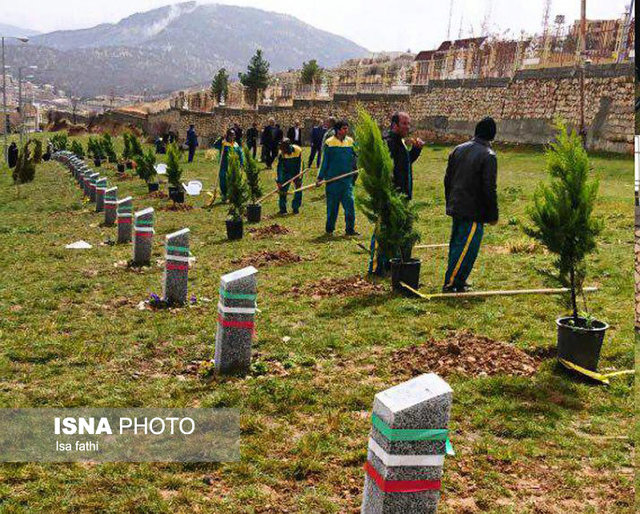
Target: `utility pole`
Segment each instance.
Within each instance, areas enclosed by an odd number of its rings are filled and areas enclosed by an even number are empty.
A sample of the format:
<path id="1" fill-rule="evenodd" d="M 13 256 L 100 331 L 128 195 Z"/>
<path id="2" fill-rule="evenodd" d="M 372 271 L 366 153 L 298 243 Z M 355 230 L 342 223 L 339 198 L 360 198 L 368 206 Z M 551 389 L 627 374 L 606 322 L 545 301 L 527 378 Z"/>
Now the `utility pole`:
<path id="1" fill-rule="evenodd" d="M 3 152 L 4 162 L 8 164 L 7 144 L 8 122 L 8 118 L 6 96 L 6 79 L 5 56 L 5 38 L 6 37 L 2 36 L 2 66 L 3 88 Z"/>
<path id="2" fill-rule="evenodd" d="M 23 125 L 22 120 L 23 122 L 22 101 L 22 67 L 18 67 L 18 101 L 19 123 L 19 148 L 22 148 L 23 134 L 22 135 L 23 129 Z"/>
<path id="3" fill-rule="evenodd" d="M 448 22 L 447 35 L 446 40 L 450 40 L 451 25 L 453 12 L 454 2 L 454 0 L 450 0 L 450 7 L 449 18 Z"/>
<path id="4" fill-rule="evenodd" d="M 585 75 L 586 39 L 586 0 L 581 0 L 581 10 L 580 33 L 580 53 L 579 57 L 580 75 L 580 132 L 585 150 L 587 145 L 587 132 L 585 124 Z"/>
<path id="5" fill-rule="evenodd" d="M 5 38 L 13 38 L 26 44 L 30 40 L 25 37 L 4 36 L 0 36 L 1 40 L 2 54 L 2 65 L 3 87 L 3 120 L 4 124 L 3 131 L 3 152 L 4 162 L 8 164 L 8 146 L 7 142 L 9 126 L 9 121 L 7 108 L 6 91 L 6 77 L 5 54 Z"/>

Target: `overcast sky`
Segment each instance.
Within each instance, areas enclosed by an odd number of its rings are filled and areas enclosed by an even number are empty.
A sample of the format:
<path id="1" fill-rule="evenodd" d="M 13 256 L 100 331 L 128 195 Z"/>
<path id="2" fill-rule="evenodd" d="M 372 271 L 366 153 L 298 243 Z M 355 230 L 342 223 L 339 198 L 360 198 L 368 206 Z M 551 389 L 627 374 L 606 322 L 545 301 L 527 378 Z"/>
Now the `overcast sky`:
<path id="1" fill-rule="evenodd" d="M 371 50 L 418 50 L 431 48 L 446 38 L 451 0 L 235 0 L 203 3 L 221 3 L 254 7 L 292 15 L 314 26 L 346 37 Z M 116 22 L 131 14 L 176 2 L 162 0 L 0 0 L 0 22 L 45 32 L 62 29 L 87 28 L 103 22 Z M 488 8 L 492 14 L 490 27 L 492 32 L 507 32 L 513 37 L 519 37 L 521 29 L 531 33 L 541 30 L 544 0 L 453 0 L 454 5 L 451 26 L 451 37 L 456 39 L 462 25 L 462 37 L 469 37 L 472 29 L 477 36 Z M 621 16 L 630 0 L 587 0 L 587 18 L 613 18 Z M 579 17 L 580 0 L 552 0 L 550 21 L 558 14 L 564 14 L 569 22 Z"/>

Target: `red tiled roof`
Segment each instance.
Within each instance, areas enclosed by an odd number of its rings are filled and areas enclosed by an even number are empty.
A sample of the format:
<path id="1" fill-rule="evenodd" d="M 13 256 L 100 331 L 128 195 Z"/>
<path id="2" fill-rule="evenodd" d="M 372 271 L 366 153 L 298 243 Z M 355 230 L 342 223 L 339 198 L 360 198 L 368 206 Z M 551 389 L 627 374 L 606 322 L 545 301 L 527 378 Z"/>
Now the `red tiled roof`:
<path id="1" fill-rule="evenodd" d="M 430 60 L 433 55 L 435 52 L 434 50 L 431 50 L 427 51 L 420 51 L 416 56 L 414 60 L 417 61 L 425 61 Z"/>

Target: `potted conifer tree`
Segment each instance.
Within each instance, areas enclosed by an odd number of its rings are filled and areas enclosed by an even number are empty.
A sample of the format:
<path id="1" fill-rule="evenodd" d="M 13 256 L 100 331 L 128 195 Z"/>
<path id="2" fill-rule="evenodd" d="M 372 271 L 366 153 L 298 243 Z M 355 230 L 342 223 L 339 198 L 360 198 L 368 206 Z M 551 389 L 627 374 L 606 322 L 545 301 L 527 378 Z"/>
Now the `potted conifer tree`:
<path id="1" fill-rule="evenodd" d="M 607 323 L 592 318 L 589 314 L 579 315 L 577 301 L 579 294 L 584 298 L 583 285 L 586 274 L 585 257 L 595 250 L 597 237 L 603 229 L 603 222 L 592 215 L 598 191 L 598 180 L 589 178 L 590 168 L 589 160 L 579 135 L 574 131 L 569 132 L 565 124 L 558 120 L 556 140 L 550 144 L 546 152 L 546 167 L 551 179 L 550 183 L 540 185 L 534 196 L 534 204 L 528 211 L 533 226 L 524 228 L 526 233 L 540 242 L 555 256 L 554 265 L 556 273 L 552 275 L 558 282 L 569 289 L 569 298 L 572 314 L 556 319 L 558 357 L 589 370 L 596 371 L 603 340 L 608 327 Z"/>
<path id="2" fill-rule="evenodd" d="M 167 176 L 169 184 L 169 196 L 175 203 L 184 203 L 184 192 L 181 183 L 182 170 L 179 163 L 179 151 L 173 143 L 168 146 L 167 153 Z"/>
<path id="3" fill-rule="evenodd" d="M 260 180 L 257 160 L 253 157 L 248 148 L 245 145 L 243 149 L 244 159 L 244 166 L 249 192 L 249 199 L 251 203 L 248 204 L 246 210 L 247 220 L 250 222 L 259 222 L 261 218 L 261 205 L 257 203 L 258 199 L 262 196 L 262 192 L 260 184 Z"/>
<path id="4" fill-rule="evenodd" d="M 73 153 L 81 159 L 85 159 L 85 153 L 82 145 L 79 141 L 74 139 L 71 143 L 70 151 Z"/>
<path id="5" fill-rule="evenodd" d="M 109 133 L 105 132 L 102 136 L 102 140 L 100 142 L 103 153 L 108 160 L 109 163 L 117 163 L 117 157 L 114 146 L 113 141 Z"/>
<path id="6" fill-rule="evenodd" d="M 97 138 L 89 137 L 88 144 L 88 151 L 93 158 L 94 164 L 96 167 L 100 167 L 101 163 L 104 158 L 103 150 L 101 145 Z"/>
<path id="7" fill-rule="evenodd" d="M 417 211 L 412 201 L 395 189 L 392 182 L 393 163 L 387 145 L 383 140 L 378 126 L 365 109 L 359 109 L 356 130 L 356 138 L 358 142 L 358 165 L 361 171 L 361 177 L 364 193 L 358 196 L 358 204 L 365 215 L 374 225 L 374 235 L 376 242 L 376 258 L 383 262 L 389 260 L 393 290 L 406 292 L 405 288 L 399 283 L 403 282 L 415 289 L 419 288 L 420 260 L 411 258 L 413 246 L 419 241 L 420 237 L 414 226 L 417 219 Z"/>
<path id="8" fill-rule="evenodd" d="M 157 173 L 155 169 L 155 165 L 156 161 L 154 152 L 150 149 L 145 153 L 143 153 L 134 157 L 136 164 L 136 172 L 141 179 L 146 181 L 150 193 L 158 190 L 159 186 L 157 180 Z"/>
<path id="9" fill-rule="evenodd" d="M 125 165 L 128 170 L 132 168 L 131 160 L 132 156 L 130 140 L 130 134 L 127 132 L 123 132 L 123 148 L 122 157 Z"/>
<path id="10" fill-rule="evenodd" d="M 230 205 L 229 216 L 226 221 L 227 236 L 229 240 L 235 240 L 243 238 L 243 214 L 249 195 L 248 187 L 242 175 L 239 157 L 235 152 L 229 152 L 228 156 L 227 181 L 227 199 Z"/>

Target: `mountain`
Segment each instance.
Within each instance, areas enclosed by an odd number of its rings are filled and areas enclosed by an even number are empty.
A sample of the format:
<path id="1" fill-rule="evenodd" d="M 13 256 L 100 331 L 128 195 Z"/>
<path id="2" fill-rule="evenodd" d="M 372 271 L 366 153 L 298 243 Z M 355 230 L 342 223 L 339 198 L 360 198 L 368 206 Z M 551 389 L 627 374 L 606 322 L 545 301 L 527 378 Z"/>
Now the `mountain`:
<path id="1" fill-rule="evenodd" d="M 301 67 L 304 60 L 316 59 L 324 67 L 334 66 L 347 59 L 367 55 L 368 51 L 345 38 L 315 28 L 291 16 L 247 7 L 187 2 L 132 15 L 114 24 L 102 24 L 88 29 L 59 31 L 34 36 L 27 45 L 14 45 L 7 58 L 9 64 L 36 64 L 42 71 L 37 74 L 39 79 L 81 96 L 92 96 L 114 92 L 118 94 L 139 94 L 145 87 L 149 93 L 155 94 L 209 82 L 219 67 L 226 67 L 232 77 L 243 71 L 257 48 L 261 48 L 273 72 Z"/>
<path id="2" fill-rule="evenodd" d="M 30 36 L 34 35 L 39 34 L 39 32 L 31 29 L 26 29 L 8 24 L 0 23 L 0 36 L 11 37 L 15 37 Z"/>

